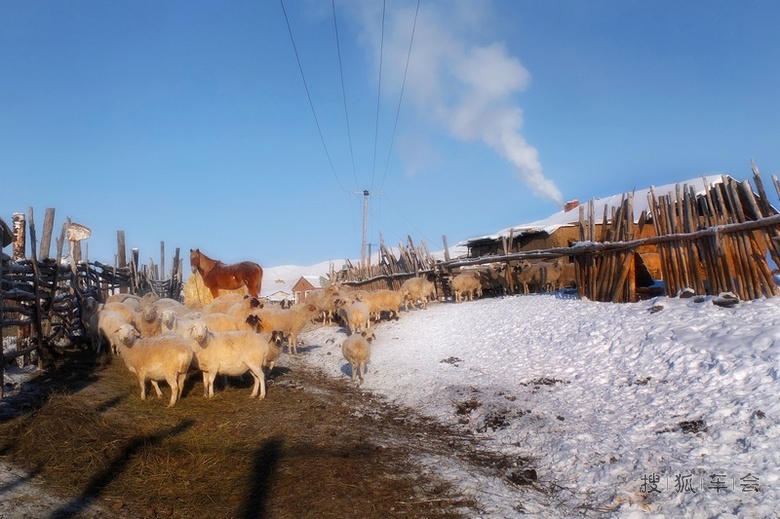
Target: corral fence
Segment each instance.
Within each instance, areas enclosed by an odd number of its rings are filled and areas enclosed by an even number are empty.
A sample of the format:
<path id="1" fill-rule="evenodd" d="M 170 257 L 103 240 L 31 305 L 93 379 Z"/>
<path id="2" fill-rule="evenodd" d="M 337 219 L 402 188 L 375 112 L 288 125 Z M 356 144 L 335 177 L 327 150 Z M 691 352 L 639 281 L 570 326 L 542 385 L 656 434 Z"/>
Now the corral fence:
<path id="1" fill-rule="evenodd" d="M 406 244 L 400 243 L 398 259 L 381 243 L 378 263 L 365 270 L 351 266 L 330 276 L 337 282 L 364 289 L 399 288 L 404 280 L 421 275 L 434 282 L 440 299 L 452 298 L 450 282 L 459 272 L 469 269 L 480 272 L 483 286 L 489 294 L 514 294 L 520 292 L 518 274 L 524 261 L 543 262 L 563 258 L 574 266 L 574 288 L 578 297 L 601 302 L 633 302 L 656 295 L 675 296 L 687 288 L 700 295 L 734 294 L 738 299 L 747 300 L 778 295 L 778 287 L 769 261 L 780 266 L 780 216 L 770 204 L 758 169 L 753 163 L 753 178 L 755 193 L 749 181 L 739 182 L 727 176 L 722 183 L 707 185 L 704 194 L 698 194 L 688 185 L 677 185 L 674 195 L 657 196 L 652 188 L 648 195 L 648 210 L 634 218 L 634 193 L 625 194 L 620 206 L 600 215 L 594 214 L 593 202 L 580 206 L 579 223 L 580 240 L 570 246 L 461 259 L 434 259 L 424 243 L 417 248 L 409 237 Z M 662 284 L 650 278 L 639 249 L 655 249 L 660 261 Z M 636 239 L 644 225 L 654 226 L 654 236 Z M 780 197 L 780 184 L 776 176 L 772 176 L 775 191 Z M 449 249 L 443 237 L 444 251 Z"/>
<path id="2" fill-rule="evenodd" d="M 54 210 L 48 208 L 41 242 L 41 260 L 38 256 L 36 230 L 31 208 L 27 217 L 22 213 L 15 213 L 13 219 L 13 232 L 3 233 L 2 245 L 7 246 L 13 240 L 13 258 L 0 251 L 0 342 L 9 331 L 16 335 L 16 351 L 3 353 L 0 357 L 0 399 L 3 394 L 3 375 L 5 365 L 22 356 L 23 364 L 29 364 L 32 356 L 36 352 L 39 366 L 43 368 L 44 358 L 56 355 L 55 345 L 79 343 L 88 340 L 81 314 L 84 300 L 89 296 L 100 302 L 113 293 L 128 293 L 140 295 L 152 292 L 162 297 L 180 299 L 182 286 L 179 248 L 175 251 L 170 277 L 164 280 L 164 244 L 161 244 L 161 265 L 140 265 L 138 249 L 131 250 L 130 261 L 125 260 L 124 231 L 117 231 L 118 249 L 116 265 L 108 265 L 83 259 L 78 233 L 84 229 L 68 220 L 63 225 L 61 235 L 56 241 L 57 250 L 54 258 L 49 257 Z M 29 228 L 30 259 L 24 258 Z M 70 258 L 63 262 L 64 249 L 67 240 Z M 8 230 L 8 226 L 2 221 L 3 230 Z"/>

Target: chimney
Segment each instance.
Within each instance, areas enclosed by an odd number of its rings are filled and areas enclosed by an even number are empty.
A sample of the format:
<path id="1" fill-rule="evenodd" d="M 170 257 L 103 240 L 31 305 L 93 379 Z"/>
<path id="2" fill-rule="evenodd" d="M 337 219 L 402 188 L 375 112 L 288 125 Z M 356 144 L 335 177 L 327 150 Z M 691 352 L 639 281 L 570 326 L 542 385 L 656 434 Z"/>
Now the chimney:
<path id="1" fill-rule="evenodd" d="M 579 201 L 576 199 L 569 201 L 564 204 L 564 211 L 567 212 L 579 206 Z"/>

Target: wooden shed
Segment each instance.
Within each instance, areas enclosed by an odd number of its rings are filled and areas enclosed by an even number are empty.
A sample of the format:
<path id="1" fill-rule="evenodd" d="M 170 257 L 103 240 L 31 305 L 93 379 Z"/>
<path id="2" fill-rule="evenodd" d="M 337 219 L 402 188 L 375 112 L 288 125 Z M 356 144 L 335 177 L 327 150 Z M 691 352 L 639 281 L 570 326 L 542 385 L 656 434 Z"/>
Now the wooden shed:
<path id="1" fill-rule="evenodd" d="M 582 204 L 577 201 L 568 202 L 564 210 L 538 221 L 517 225 L 501 230 L 494 234 L 466 240 L 458 244 L 467 247 L 469 258 L 497 255 L 565 247 L 581 240 L 580 223 L 583 218 L 587 221 L 589 213 L 593 215 L 596 236 L 602 236 L 601 227 L 604 218 L 610 223 L 615 211 L 630 192 L 603 198 L 596 198 Z M 727 182 L 739 182 L 727 175 L 710 175 L 673 184 L 633 191 L 634 222 L 641 225 L 636 226 L 634 239 L 656 236 L 648 201 L 649 197 L 678 196 L 678 190 L 693 190 L 698 194 L 703 194 L 706 190 Z M 747 214 L 749 218 L 758 219 L 760 215 Z M 651 247 L 638 252 L 654 252 Z"/>
<path id="2" fill-rule="evenodd" d="M 652 220 L 651 201 L 667 198 L 673 202 L 681 199 L 682 193 L 694 193 L 697 199 L 702 201 L 706 193 L 717 192 L 728 214 L 739 213 L 749 220 L 756 220 L 761 218 L 746 200 L 734 199 L 724 194 L 725 187 L 733 183 L 738 187 L 744 184 L 727 175 L 710 175 L 673 184 L 643 189 L 599 199 L 595 198 L 585 203 L 574 201 L 567 203 L 563 210 L 542 220 L 510 227 L 491 235 L 473 238 L 458 244 L 468 248 L 468 258 L 482 258 L 486 256 L 509 254 L 568 247 L 583 240 L 583 226 L 589 227 L 595 242 L 610 242 L 614 239 L 610 236 L 613 218 L 626 199 L 631 195 L 633 210 L 632 220 L 637 224 L 633 228 L 632 240 L 656 237 L 656 228 Z M 638 286 L 647 286 L 648 279 L 661 279 L 657 245 L 641 245 L 636 250 L 639 256 L 640 272 L 643 279 Z M 776 210 L 767 203 L 762 203 L 770 214 L 777 214 Z M 699 214 L 706 214 L 705 208 L 699 203 Z M 607 226 L 602 230 L 602 225 L 606 220 Z M 739 188 L 732 191 L 742 193 Z"/>

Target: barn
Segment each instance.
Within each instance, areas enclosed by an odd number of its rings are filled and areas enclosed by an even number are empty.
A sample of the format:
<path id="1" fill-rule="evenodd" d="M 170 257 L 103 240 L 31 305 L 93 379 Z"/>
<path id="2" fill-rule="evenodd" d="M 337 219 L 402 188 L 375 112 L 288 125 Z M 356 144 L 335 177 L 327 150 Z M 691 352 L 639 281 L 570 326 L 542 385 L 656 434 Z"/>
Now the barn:
<path id="1" fill-rule="evenodd" d="M 595 198 L 582 204 L 575 200 L 567 203 L 563 210 L 537 221 L 512 226 L 489 235 L 472 238 L 458 243 L 468 250 L 467 258 L 479 258 L 568 247 L 583 240 L 583 227 L 590 227 L 594 241 L 612 241 L 610 234 L 614 216 L 627 198 L 631 196 L 633 211 L 632 220 L 635 224 L 631 240 L 640 240 L 657 236 L 650 201 L 668 197 L 673 201 L 680 199 L 680 193 L 695 193 L 696 199 L 702 201 L 706 193 L 726 191 L 723 186 L 731 185 L 746 188 L 752 193 L 749 183 L 745 185 L 728 175 L 710 175 L 683 181 L 679 183 L 653 187 L 603 198 Z M 639 269 L 637 273 L 639 286 L 649 286 L 653 279 L 662 280 L 657 244 L 648 244 L 637 247 Z M 739 213 L 749 220 L 758 220 L 763 216 L 754 210 L 748 200 L 722 195 L 725 212 L 729 214 Z M 758 203 L 765 208 L 765 213 L 776 215 L 777 211 L 764 200 Z M 699 202 L 700 213 L 705 210 Z M 741 188 L 732 191 L 742 193 Z"/>

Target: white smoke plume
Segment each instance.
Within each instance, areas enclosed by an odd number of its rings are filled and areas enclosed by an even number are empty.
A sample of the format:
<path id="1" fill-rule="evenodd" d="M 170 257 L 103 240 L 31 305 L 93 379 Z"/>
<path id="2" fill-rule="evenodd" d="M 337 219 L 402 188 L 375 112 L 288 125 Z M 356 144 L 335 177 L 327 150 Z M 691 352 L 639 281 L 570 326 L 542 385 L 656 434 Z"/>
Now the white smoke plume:
<path id="1" fill-rule="evenodd" d="M 561 206 L 564 198 L 555 183 L 544 176 L 537 150 L 522 136 L 523 114 L 513 97 L 528 87 L 530 75 L 518 59 L 510 55 L 501 42 L 478 43 L 489 32 L 490 4 L 484 1 L 449 0 L 437 2 L 422 2 L 418 13 L 411 58 L 404 88 L 404 102 L 412 102 L 417 112 L 424 112 L 456 138 L 465 141 L 482 141 L 515 166 L 518 178 L 531 189 L 533 194 Z M 414 20 L 416 4 L 415 0 L 410 2 L 388 2 L 385 14 L 383 57 L 383 77 L 399 92 L 407 59 L 410 35 Z M 382 28 L 382 6 L 380 2 L 359 2 L 347 4 L 360 10 L 360 19 L 363 29 L 363 43 L 371 48 L 377 63 L 379 55 L 379 35 Z"/>

